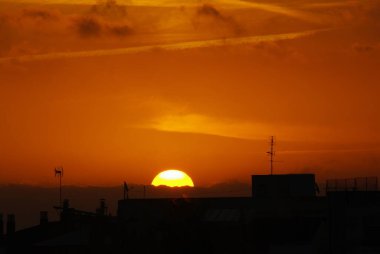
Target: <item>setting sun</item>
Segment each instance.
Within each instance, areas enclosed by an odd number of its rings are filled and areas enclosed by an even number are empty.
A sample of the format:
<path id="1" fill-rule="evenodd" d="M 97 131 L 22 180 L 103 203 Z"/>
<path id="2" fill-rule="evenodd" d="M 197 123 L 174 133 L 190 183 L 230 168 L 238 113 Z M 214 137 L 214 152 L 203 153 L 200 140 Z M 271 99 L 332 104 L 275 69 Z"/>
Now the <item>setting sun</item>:
<path id="1" fill-rule="evenodd" d="M 194 184 L 192 180 L 187 174 L 182 171 L 176 170 L 167 170 L 161 172 L 153 179 L 152 184 L 154 186 L 162 186 L 160 185 L 171 187 L 181 187 L 185 186 L 194 187 Z"/>

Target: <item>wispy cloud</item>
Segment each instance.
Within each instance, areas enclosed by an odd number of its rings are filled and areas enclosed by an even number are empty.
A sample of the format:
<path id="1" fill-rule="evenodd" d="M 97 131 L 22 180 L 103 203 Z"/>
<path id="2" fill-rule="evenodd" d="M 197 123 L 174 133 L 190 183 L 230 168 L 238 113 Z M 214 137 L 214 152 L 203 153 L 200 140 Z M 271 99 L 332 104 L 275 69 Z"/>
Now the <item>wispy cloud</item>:
<path id="1" fill-rule="evenodd" d="M 210 0 L 206 1 L 198 0 L 120 0 L 118 1 L 121 5 L 132 6 L 148 6 L 155 7 L 153 6 L 168 7 L 180 7 L 178 6 L 195 7 L 204 4 L 210 4 L 220 6 L 224 8 L 250 8 L 257 9 L 288 16 L 306 21 L 320 23 L 319 18 L 314 14 L 293 8 L 286 7 L 282 5 L 274 4 L 260 3 L 248 1 L 240 0 Z M 44 3 L 46 4 L 50 3 L 61 4 L 90 4 L 94 2 L 86 0 L 81 0 L 73 2 L 66 0 L 45 0 Z M 18 0 L 18 2 L 27 3 L 41 3 L 41 0 Z"/>
<path id="2" fill-rule="evenodd" d="M 336 2 L 326 2 L 318 3 L 320 2 L 312 3 L 306 3 L 302 5 L 303 8 L 314 9 L 328 9 L 334 7 L 351 7 L 356 6 L 360 4 L 360 1 L 338 1 Z"/>
<path id="3" fill-rule="evenodd" d="M 268 128 L 268 127 L 261 124 L 244 123 L 240 122 L 217 119 L 202 115 L 198 114 L 179 114 L 174 115 L 165 115 L 156 119 L 149 125 L 146 127 L 162 131 L 176 132 L 189 133 L 198 133 L 222 136 L 226 137 L 230 137 L 248 139 L 254 139 L 259 137 L 259 133 Z"/>
<path id="4" fill-rule="evenodd" d="M 137 127 L 169 132 L 205 134 L 226 137 L 250 140 L 264 139 L 274 134 L 281 136 L 282 141 L 297 140 L 293 133 L 297 133 L 306 137 L 303 141 L 321 142 L 318 138 L 326 135 L 326 131 L 322 126 L 292 125 L 276 124 L 264 122 L 260 122 L 251 120 L 231 119 L 210 116 L 204 114 L 185 112 L 176 112 L 168 113 L 152 118 L 151 122 Z M 315 137 L 309 134 L 315 134 Z"/>
<path id="5" fill-rule="evenodd" d="M 39 19 L 47 21 L 50 21 L 59 19 L 60 15 L 60 13 L 53 11 L 42 9 L 33 8 L 23 9 L 23 17 L 27 17 L 32 18 Z"/>
<path id="6" fill-rule="evenodd" d="M 300 10 L 279 5 L 262 3 L 251 2 L 247 1 L 223 0 L 218 0 L 217 2 L 225 5 L 228 6 L 240 8 L 250 8 L 262 10 L 287 16 L 314 23 L 321 23 L 321 22 L 320 18 L 316 15 L 310 12 L 307 12 Z"/>
<path id="7" fill-rule="evenodd" d="M 368 44 L 367 44 L 356 43 L 352 45 L 352 49 L 356 51 L 357 52 L 361 53 L 365 53 L 372 52 L 374 50 L 378 49 L 379 47 L 378 45 Z"/>
<path id="8" fill-rule="evenodd" d="M 287 7 L 280 5 L 261 3 L 254 2 L 241 0 L 222 0 L 200 1 L 190 1 L 176 0 L 178 1 L 168 0 L 155 1 L 149 0 L 132 0 L 127 3 L 129 5 L 154 6 L 166 6 L 170 7 L 181 6 L 197 6 L 200 4 L 210 4 L 221 7 L 226 8 L 248 8 L 257 9 L 274 13 L 280 14 L 291 17 L 315 23 L 320 23 L 321 21 L 317 16 L 311 13 L 296 9 Z"/>
<path id="9" fill-rule="evenodd" d="M 217 29 L 224 28 L 231 31 L 232 33 L 236 35 L 242 32 L 242 30 L 241 26 L 237 23 L 233 17 L 224 14 L 214 6 L 210 4 L 205 4 L 203 5 L 202 5 L 197 8 L 193 22 L 196 28 L 197 27 L 201 26 L 206 24 L 211 25 L 210 30 L 214 30 L 215 31 Z"/>
<path id="10" fill-rule="evenodd" d="M 89 51 L 67 52 L 61 52 L 36 55 L 28 55 L 16 57 L 10 57 L 0 58 L 0 63 L 15 62 L 25 62 L 42 61 L 58 59 L 64 59 L 102 56 L 121 55 L 125 55 L 144 52 L 148 52 L 154 50 L 165 50 L 170 51 L 191 49 L 198 48 L 202 48 L 248 44 L 256 44 L 265 42 L 269 42 L 285 40 L 289 40 L 312 35 L 316 33 L 326 31 L 326 29 L 321 29 L 319 30 L 314 30 L 292 33 L 277 34 L 258 36 L 252 36 L 232 38 L 222 39 L 207 40 L 189 41 L 177 43 L 130 47 L 125 48 L 93 50 Z"/>
<path id="11" fill-rule="evenodd" d="M 126 23 L 116 23 L 106 22 L 99 18 L 95 16 L 81 16 L 74 20 L 74 27 L 76 31 L 80 36 L 85 38 L 92 37 L 97 37 L 103 35 L 110 35 L 118 37 L 124 37 L 129 35 L 133 33 L 133 29 L 132 26 Z"/>

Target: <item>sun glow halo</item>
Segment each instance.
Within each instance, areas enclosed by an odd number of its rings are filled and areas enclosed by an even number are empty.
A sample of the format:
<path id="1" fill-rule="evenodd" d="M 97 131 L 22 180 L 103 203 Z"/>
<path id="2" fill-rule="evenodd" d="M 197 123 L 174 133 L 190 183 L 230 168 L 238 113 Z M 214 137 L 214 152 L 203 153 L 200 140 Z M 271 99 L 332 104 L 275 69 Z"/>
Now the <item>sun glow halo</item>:
<path id="1" fill-rule="evenodd" d="M 168 170 L 160 172 L 153 180 L 151 184 L 154 186 L 160 186 L 177 187 L 181 187 L 185 186 L 194 187 L 194 184 L 192 180 L 185 172 L 178 170 L 170 169 L 172 170 Z"/>

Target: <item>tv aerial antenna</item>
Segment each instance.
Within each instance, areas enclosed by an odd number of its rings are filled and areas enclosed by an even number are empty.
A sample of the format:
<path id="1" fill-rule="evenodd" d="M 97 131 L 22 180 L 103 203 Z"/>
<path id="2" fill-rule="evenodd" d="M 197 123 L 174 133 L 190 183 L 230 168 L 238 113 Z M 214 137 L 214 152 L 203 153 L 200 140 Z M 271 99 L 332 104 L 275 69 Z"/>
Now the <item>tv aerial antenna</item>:
<path id="1" fill-rule="evenodd" d="M 270 149 L 267 153 L 270 157 L 270 175 L 273 175 L 273 167 L 275 152 L 274 147 L 275 143 L 274 136 L 271 136 L 270 139 Z"/>
<path id="2" fill-rule="evenodd" d="M 133 187 L 128 186 L 127 182 L 125 181 L 124 180 L 123 188 L 124 194 L 123 196 L 124 200 L 129 199 L 129 192 L 135 187 L 131 186 Z"/>
<path id="3" fill-rule="evenodd" d="M 63 167 L 57 167 L 54 169 L 55 175 L 55 177 L 59 177 L 59 202 L 61 208 L 62 206 L 62 183 L 63 171 Z"/>

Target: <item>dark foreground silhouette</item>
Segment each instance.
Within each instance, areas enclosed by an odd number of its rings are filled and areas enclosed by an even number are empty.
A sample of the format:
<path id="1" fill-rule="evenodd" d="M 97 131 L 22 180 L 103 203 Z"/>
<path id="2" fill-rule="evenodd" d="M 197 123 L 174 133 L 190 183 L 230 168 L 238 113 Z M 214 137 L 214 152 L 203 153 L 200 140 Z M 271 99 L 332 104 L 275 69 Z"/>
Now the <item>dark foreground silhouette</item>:
<path id="1" fill-rule="evenodd" d="M 326 196 L 317 196 L 318 189 L 314 182 L 314 174 L 300 175 L 269 175 L 252 177 L 252 197 L 184 198 L 128 199 L 118 200 L 117 216 L 109 216 L 105 200 L 101 200 L 96 212 L 88 212 L 71 208 L 67 199 L 62 206 L 56 207 L 60 214 L 60 221 L 49 222 L 47 212 L 41 212 L 39 225 L 18 231 L 15 230 L 15 215 L 8 215 L 6 219 L 1 217 L 0 226 L 7 230 L 1 232 L 0 253 L 261 253 L 380 253 L 380 194 L 377 190 L 377 183 L 369 186 L 370 181 L 366 179 L 363 186 L 359 180 L 331 181 L 327 183 Z"/>

